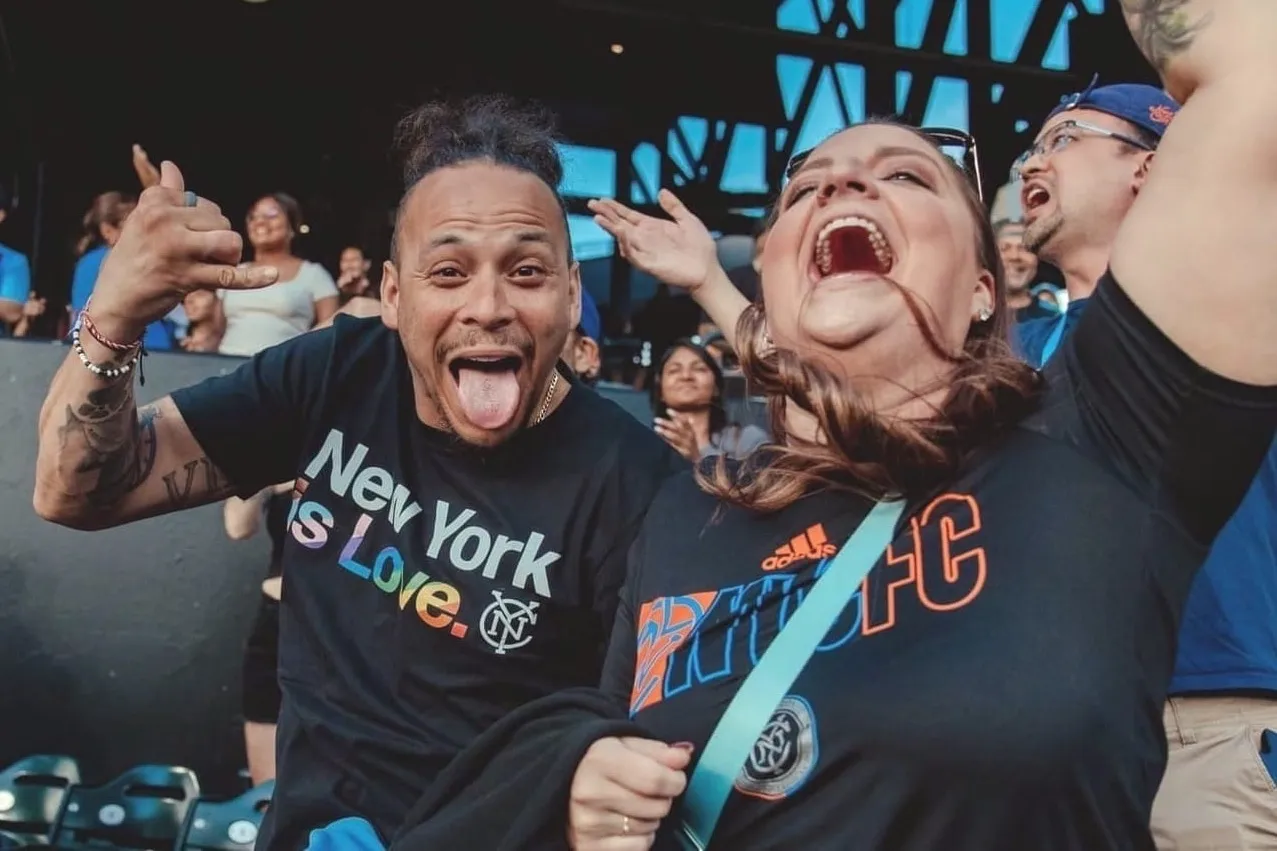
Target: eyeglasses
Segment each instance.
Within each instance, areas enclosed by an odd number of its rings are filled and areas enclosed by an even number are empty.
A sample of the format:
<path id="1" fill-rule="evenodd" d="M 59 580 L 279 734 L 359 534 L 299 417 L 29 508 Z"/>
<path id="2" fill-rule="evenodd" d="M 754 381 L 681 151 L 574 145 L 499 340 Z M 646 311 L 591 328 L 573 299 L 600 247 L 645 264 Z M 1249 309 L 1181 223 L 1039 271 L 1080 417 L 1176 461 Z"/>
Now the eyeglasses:
<path id="1" fill-rule="evenodd" d="M 976 139 L 970 134 L 961 130 L 950 128 L 925 127 L 923 128 L 912 128 L 932 142 L 944 153 L 956 162 L 973 184 L 979 198 L 983 202 L 982 176 Z M 792 156 L 785 168 L 784 177 L 787 181 L 804 165 L 815 149 L 811 148 Z"/>
<path id="2" fill-rule="evenodd" d="M 1023 170 L 1029 159 L 1038 156 L 1045 159 L 1063 150 L 1083 135 L 1113 139 L 1146 151 L 1155 150 L 1152 146 L 1133 137 L 1082 121 L 1068 120 L 1055 126 L 1019 156 L 1014 162 L 1011 169 L 1011 178 L 1014 183 L 1023 179 Z"/>

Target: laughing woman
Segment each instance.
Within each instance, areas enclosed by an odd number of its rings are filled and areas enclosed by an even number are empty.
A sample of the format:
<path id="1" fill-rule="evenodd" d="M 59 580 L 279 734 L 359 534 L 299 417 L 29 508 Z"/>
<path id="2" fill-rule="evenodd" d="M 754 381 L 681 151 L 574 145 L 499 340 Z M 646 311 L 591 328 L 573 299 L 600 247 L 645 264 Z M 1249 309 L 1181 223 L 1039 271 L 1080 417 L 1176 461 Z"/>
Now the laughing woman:
<path id="1" fill-rule="evenodd" d="M 685 818 L 689 833 L 717 848 L 851 848 L 872 851 L 944 851 L 1152 849 L 1148 815 L 1166 761 L 1161 716 L 1182 604 L 1211 541 L 1236 507 L 1273 439 L 1277 402 L 1277 252 L 1270 230 L 1277 203 L 1277 60 L 1268 43 L 1277 31 L 1277 4 L 1267 0 L 1123 0 L 1132 33 L 1183 109 L 1166 135 L 1153 171 L 1123 226 L 1091 309 L 1044 375 L 1016 362 L 1004 344 L 1007 309 L 994 238 L 974 187 L 939 151 L 936 134 L 887 123 L 868 123 L 836 134 L 792 167 L 762 258 L 762 302 L 744 310 L 734 341 L 748 376 L 768 395 L 776 442 L 737 465 L 722 462 L 666 486 L 635 544 L 604 683 L 653 741 L 601 738 L 585 752 L 572 785 L 568 836 L 579 851 L 645 849 Z M 673 222 L 660 225 L 616 204 L 596 204 L 596 212 L 626 253 L 640 254 L 660 227 L 694 231 L 700 224 L 668 195 Z M 735 297 L 708 283 L 696 294 L 721 327 L 727 327 Z M 1029 505 L 1052 512 L 1054 534 L 1025 523 Z M 681 809 L 666 817 L 684 784 L 688 748 L 698 755 Z M 760 718 L 734 697 L 768 695 Z M 833 600 L 826 622 L 806 615 Z"/>

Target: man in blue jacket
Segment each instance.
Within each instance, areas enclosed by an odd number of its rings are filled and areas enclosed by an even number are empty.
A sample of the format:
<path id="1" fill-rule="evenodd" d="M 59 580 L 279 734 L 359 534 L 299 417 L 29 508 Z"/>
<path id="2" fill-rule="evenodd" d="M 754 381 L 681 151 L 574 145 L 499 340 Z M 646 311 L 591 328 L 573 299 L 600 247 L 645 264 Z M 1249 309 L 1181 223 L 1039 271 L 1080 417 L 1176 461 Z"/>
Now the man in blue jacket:
<path id="1" fill-rule="evenodd" d="M 1170 761 L 1151 817 L 1158 848 L 1277 848 L 1277 787 L 1265 764 L 1277 758 L 1270 750 L 1267 729 L 1277 729 L 1277 445 L 1270 452 L 1240 508 L 1220 534 L 1192 590 L 1182 620 L 1177 661 L 1164 713 Z M 1014 165 L 1022 180 L 1026 247 L 1063 271 L 1070 299 L 1063 316 L 1027 321 L 1017 328 L 1021 354 L 1041 367 L 1053 357 L 1069 357 L 1066 342 L 1106 266 L 1113 239 L 1155 159 L 1157 144 L 1179 107 L 1164 92 L 1150 86 L 1126 84 L 1096 87 L 1094 83 L 1084 91 L 1067 97 L 1051 112 L 1033 145 Z"/>

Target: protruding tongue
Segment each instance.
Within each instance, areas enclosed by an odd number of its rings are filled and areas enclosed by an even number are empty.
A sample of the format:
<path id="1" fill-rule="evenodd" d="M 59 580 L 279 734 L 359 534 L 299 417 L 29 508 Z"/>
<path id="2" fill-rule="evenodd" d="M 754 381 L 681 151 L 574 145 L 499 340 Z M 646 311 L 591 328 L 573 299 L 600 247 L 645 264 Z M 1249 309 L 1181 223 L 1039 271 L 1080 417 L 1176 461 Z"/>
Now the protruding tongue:
<path id="1" fill-rule="evenodd" d="M 460 401 L 468 421 L 483 429 L 499 429 L 509 424 L 516 414 L 519 402 L 519 389 L 515 371 L 507 369 L 490 371 L 464 367 L 458 369 L 458 384 Z"/>

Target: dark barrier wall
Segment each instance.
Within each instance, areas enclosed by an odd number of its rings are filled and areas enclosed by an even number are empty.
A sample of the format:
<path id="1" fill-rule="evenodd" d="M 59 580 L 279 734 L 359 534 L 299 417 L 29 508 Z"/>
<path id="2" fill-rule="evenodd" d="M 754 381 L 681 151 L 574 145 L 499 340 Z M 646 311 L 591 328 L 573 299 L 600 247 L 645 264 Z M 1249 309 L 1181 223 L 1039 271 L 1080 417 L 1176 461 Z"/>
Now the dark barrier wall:
<path id="1" fill-rule="evenodd" d="M 223 532 L 220 506 L 211 506 L 103 532 L 82 533 L 49 524 L 36 517 L 31 505 L 38 412 L 50 379 L 68 350 L 58 344 L 0 340 L 0 639 L 0 767 L 32 752 L 64 753 L 78 758 L 89 782 L 100 782 L 140 762 L 176 763 L 195 769 L 206 789 L 230 791 L 245 757 L 238 723 L 240 651 L 255 612 L 269 552 L 264 532 L 248 542 L 234 543 Z M 146 385 L 137 389 L 140 403 L 238 365 L 238 361 L 220 357 L 156 353 L 145 359 Z"/>
<path id="2" fill-rule="evenodd" d="M 78 758 L 89 783 L 104 781 L 132 765 L 144 762 L 177 763 L 195 770 L 207 791 L 231 792 L 244 759 L 239 720 L 240 653 L 258 602 L 268 551 L 264 532 L 250 542 L 232 543 L 223 532 L 220 506 L 210 506 L 102 532 L 81 533 L 38 520 L 31 506 L 38 412 L 50 379 L 68 350 L 47 342 L 0 341 L 0 768 L 32 752 L 64 753 Z M 237 366 L 238 360 L 213 356 L 156 353 L 145 360 L 146 385 L 137 389 L 140 403 Z M 618 389 L 605 392 L 639 417 L 651 420 L 646 396 Z"/>

